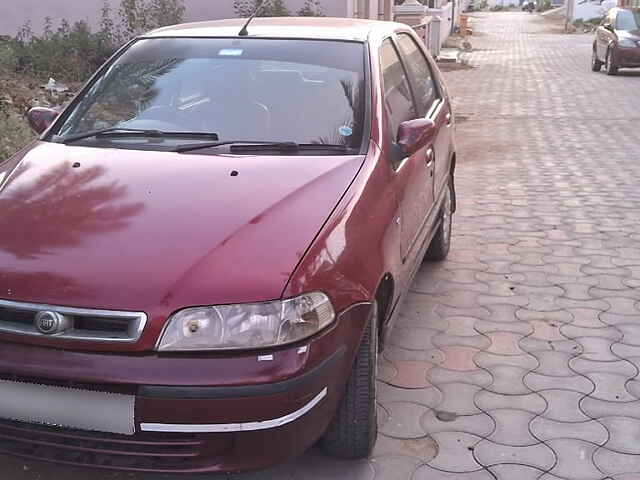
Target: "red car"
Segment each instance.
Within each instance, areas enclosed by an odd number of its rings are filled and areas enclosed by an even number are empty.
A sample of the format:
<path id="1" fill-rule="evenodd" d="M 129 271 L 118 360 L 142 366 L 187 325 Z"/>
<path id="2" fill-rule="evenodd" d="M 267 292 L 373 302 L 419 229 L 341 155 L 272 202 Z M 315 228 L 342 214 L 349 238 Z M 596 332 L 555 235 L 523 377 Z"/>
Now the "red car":
<path id="1" fill-rule="evenodd" d="M 616 75 L 620 68 L 640 68 L 640 9 L 612 8 L 605 17 L 596 31 L 596 37 L 593 44 L 591 67 L 593 71 L 598 72 L 604 65 L 607 75 Z"/>
<path id="2" fill-rule="evenodd" d="M 62 114 L 38 108 L 28 118 L 42 137 L 0 166 L 0 419 L 0 452 L 60 463 L 134 471 L 186 473 L 242 471 L 264 467 L 301 453 L 318 441 L 327 453 L 346 458 L 367 457 L 376 439 L 375 378 L 377 357 L 399 305 L 423 259 L 441 260 L 448 254 L 455 201 L 453 118 L 446 89 L 433 61 L 413 31 L 401 24 L 343 19 L 256 19 L 243 33 L 241 20 L 191 24 L 157 30 L 126 45 L 98 72 Z"/>

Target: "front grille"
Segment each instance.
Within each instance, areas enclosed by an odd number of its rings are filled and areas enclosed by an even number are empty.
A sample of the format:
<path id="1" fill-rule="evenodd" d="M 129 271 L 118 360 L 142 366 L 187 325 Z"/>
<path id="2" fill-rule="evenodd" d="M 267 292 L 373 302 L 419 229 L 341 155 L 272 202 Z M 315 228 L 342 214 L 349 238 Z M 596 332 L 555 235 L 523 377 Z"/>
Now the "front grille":
<path id="1" fill-rule="evenodd" d="M 140 433 L 131 437 L 122 435 L 89 433 L 72 430 L 61 430 L 54 428 L 4 420 L 0 420 L 0 453 L 35 459 L 82 466 L 129 470 L 152 471 L 177 471 L 184 470 L 198 461 L 202 442 L 194 436 Z"/>
<path id="2" fill-rule="evenodd" d="M 145 313 L 86 309 L 26 303 L 0 300 L 0 332 L 37 336 L 47 336 L 72 340 L 111 342 L 136 342 L 140 337 L 145 326 L 147 317 Z M 50 334 L 43 333 L 36 325 L 37 321 L 37 315 L 41 312 L 50 314 L 61 320 L 60 325 L 64 324 L 63 328 Z"/>

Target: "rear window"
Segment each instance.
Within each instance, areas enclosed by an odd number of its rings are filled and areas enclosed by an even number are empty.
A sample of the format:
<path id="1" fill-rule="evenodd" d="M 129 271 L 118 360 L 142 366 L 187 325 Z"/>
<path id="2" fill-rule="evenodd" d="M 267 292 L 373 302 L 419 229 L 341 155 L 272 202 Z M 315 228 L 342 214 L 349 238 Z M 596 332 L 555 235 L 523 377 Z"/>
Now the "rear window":
<path id="1" fill-rule="evenodd" d="M 221 141 L 260 141 L 341 144 L 358 150 L 362 144 L 365 119 L 365 54 L 363 43 L 333 41 L 221 38 L 159 38 L 138 40 L 95 80 L 55 133 L 59 138 L 111 127 L 150 129 L 173 132 L 216 132 Z M 136 140 L 121 140 L 130 148 Z"/>

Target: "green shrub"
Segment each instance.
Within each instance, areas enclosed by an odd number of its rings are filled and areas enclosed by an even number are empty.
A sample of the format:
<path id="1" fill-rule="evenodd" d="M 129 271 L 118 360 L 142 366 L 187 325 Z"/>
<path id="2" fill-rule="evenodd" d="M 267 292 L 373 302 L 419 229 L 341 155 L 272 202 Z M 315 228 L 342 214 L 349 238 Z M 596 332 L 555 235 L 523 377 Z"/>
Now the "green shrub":
<path id="1" fill-rule="evenodd" d="M 263 6 L 258 12 L 257 16 L 262 17 L 271 17 L 290 16 L 291 14 L 283 0 L 266 0 Z M 235 12 L 238 17 L 249 17 L 257 10 L 262 0 L 234 0 L 233 4 Z"/>
<path id="2" fill-rule="evenodd" d="M 305 4 L 297 13 L 298 17 L 299 16 L 320 17 L 324 17 L 324 11 L 321 4 L 319 0 L 305 0 Z"/>
<path id="3" fill-rule="evenodd" d="M 163 26 L 181 22 L 185 9 L 183 0 L 122 0 L 118 12 L 118 19 L 114 20 L 110 4 L 105 0 L 101 12 L 100 26 L 98 32 L 93 32 L 85 21 L 79 21 L 72 24 L 63 19 L 55 29 L 50 18 L 45 19 L 43 35 L 35 35 L 29 22 L 21 28 L 16 37 L 8 41 L 9 48 L 15 57 L 15 62 L 11 68 L 15 73 L 28 74 L 45 80 L 51 77 L 64 81 L 84 81 L 115 52 L 120 45 L 142 32 Z M 4 58 L 0 49 L 0 59 Z"/>
<path id="4" fill-rule="evenodd" d="M 35 136 L 22 117 L 15 112 L 3 108 L 0 103 L 0 163 L 30 142 Z"/>

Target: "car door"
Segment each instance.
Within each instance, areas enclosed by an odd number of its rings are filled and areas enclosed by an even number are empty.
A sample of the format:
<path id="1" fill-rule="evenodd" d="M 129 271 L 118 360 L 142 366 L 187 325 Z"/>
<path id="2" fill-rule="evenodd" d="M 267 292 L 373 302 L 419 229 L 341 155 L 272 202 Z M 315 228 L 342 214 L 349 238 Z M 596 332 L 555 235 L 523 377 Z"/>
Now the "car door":
<path id="1" fill-rule="evenodd" d="M 415 39 L 409 33 L 399 33 L 396 38 L 400 50 L 408 66 L 410 80 L 416 99 L 418 114 L 422 117 L 432 120 L 436 125 L 437 133 L 434 143 L 433 161 L 434 165 L 434 197 L 437 198 L 448 180 L 450 169 L 450 161 L 452 153 L 453 135 L 453 121 L 451 107 L 440 89 L 440 84 L 437 80 L 434 68 L 421 47 Z"/>
<path id="2" fill-rule="evenodd" d="M 405 262 L 412 250 L 419 246 L 419 236 L 425 226 L 425 221 L 434 203 L 433 186 L 433 145 L 426 146 L 408 158 L 391 154 L 391 150 L 396 145 L 398 129 L 402 122 L 420 118 L 405 66 L 396 47 L 391 39 L 386 39 L 381 46 L 380 55 L 387 141 L 389 156 L 395 176 L 394 182 L 397 186 L 397 194 L 401 215 L 398 220 L 401 228 L 401 251 L 402 261 Z"/>

